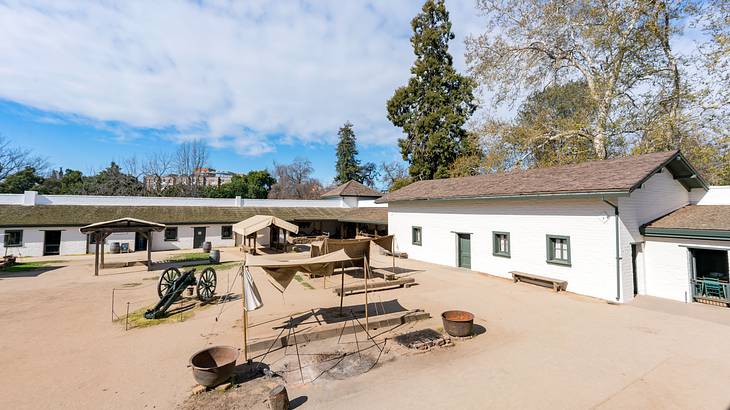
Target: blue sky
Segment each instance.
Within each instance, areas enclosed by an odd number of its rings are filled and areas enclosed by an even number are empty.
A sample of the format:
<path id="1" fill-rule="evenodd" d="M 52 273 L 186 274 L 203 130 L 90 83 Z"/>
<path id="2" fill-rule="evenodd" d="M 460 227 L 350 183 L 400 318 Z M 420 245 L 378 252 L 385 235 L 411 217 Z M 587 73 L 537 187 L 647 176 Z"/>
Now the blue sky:
<path id="1" fill-rule="evenodd" d="M 406 83 L 412 61 L 410 19 L 419 11 L 422 1 L 249 1 L 241 2 L 209 1 L 187 2 L 178 1 L 136 2 L 29 1 L 0 3 L 0 53 L 3 57 L 0 86 L 0 135 L 49 159 L 51 166 L 97 171 L 112 161 L 134 156 L 142 159 L 151 151 L 173 151 L 179 142 L 203 138 L 211 148 L 211 167 L 240 172 L 264 168 L 302 156 L 312 160 L 318 178 L 327 185 L 334 175 L 334 146 L 338 127 L 347 120 L 354 122 L 363 161 L 390 161 L 399 159 L 395 142 L 401 133 L 386 120 L 385 102 L 396 87 Z M 478 33 L 480 20 L 472 0 L 447 1 L 457 37 L 450 46 L 458 68 L 464 70 L 463 41 L 467 33 Z"/>

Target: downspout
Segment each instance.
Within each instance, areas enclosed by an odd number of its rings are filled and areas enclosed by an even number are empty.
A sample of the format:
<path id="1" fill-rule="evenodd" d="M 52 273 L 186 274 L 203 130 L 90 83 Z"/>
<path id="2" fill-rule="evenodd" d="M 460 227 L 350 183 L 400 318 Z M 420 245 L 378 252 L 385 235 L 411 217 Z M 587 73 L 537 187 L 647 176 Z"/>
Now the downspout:
<path id="1" fill-rule="evenodd" d="M 619 210 L 618 206 L 614 204 L 602 197 L 602 201 L 610 206 L 614 209 L 615 229 L 615 247 L 616 269 L 616 301 L 620 301 L 621 295 L 621 273 L 620 264 L 621 258 L 620 253 L 619 220 Z"/>

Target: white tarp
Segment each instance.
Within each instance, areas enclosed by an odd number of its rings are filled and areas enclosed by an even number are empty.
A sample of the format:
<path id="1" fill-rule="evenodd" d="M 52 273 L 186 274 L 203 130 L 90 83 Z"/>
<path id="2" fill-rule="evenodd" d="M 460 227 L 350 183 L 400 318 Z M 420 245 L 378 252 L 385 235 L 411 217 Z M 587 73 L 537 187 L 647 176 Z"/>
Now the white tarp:
<path id="1" fill-rule="evenodd" d="M 273 225 L 293 233 L 298 233 L 298 226 L 273 216 L 267 215 L 256 215 L 233 225 L 233 231 L 245 237 Z"/>
<path id="2" fill-rule="evenodd" d="M 246 311 L 252 311 L 264 306 L 260 295 L 252 276 L 248 268 L 243 266 L 244 294 L 245 307 Z"/>

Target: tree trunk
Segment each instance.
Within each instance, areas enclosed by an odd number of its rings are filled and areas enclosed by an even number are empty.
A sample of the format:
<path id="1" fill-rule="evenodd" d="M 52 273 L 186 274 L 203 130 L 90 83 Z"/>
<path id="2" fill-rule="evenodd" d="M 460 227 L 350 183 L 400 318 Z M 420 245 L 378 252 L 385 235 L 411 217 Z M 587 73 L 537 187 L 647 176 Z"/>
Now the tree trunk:
<path id="1" fill-rule="evenodd" d="M 279 385 L 271 390 L 269 394 L 269 408 L 272 410 L 289 410 L 289 401 L 287 391 L 283 385 Z"/>

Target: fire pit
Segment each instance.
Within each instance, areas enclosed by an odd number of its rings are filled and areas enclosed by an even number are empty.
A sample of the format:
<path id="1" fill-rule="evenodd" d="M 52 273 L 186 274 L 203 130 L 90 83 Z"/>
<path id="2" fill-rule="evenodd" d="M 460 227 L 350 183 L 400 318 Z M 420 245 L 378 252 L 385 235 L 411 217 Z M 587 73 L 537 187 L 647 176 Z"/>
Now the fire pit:
<path id="1" fill-rule="evenodd" d="M 471 336 L 473 329 L 474 314 L 465 311 L 455 310 L 442 312 L 442 318 L 444 329 L 450 336 L 459 337 Z"/>
<path id="2" fill-rule="evenodd" d="M 193 377 L 199 384 L 208 387 L 214 387 L 224 382 L 230 378 L 235 369 L 236 361 L 239 355 L 238 349 L 228 346 L 215 346 L 196 352 L 190 359 L 190 364 L 193 370 Z"/>

